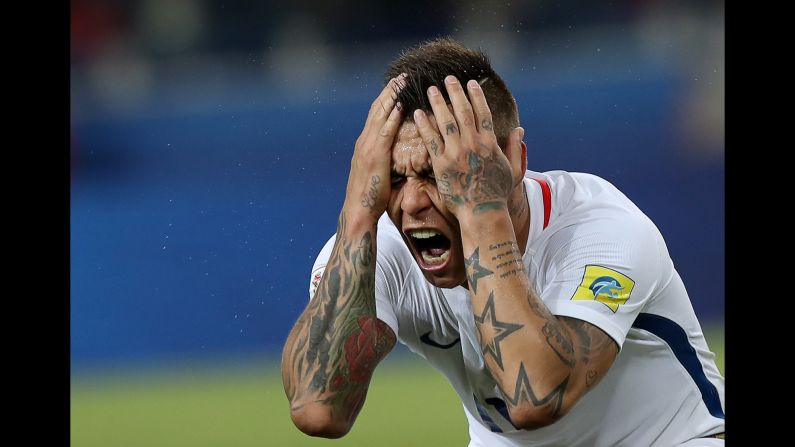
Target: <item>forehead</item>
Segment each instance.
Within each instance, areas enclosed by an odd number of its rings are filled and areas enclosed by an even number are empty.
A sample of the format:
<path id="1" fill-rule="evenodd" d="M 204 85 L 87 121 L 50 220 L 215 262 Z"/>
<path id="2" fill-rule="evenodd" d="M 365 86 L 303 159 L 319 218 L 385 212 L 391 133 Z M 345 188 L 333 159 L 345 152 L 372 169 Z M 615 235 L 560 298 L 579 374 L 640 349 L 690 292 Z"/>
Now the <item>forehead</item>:
<path id="1" fill-rule="evenodd" d="M 423 141 L 414 122 L 407 121 L 402 123 L 399 129 L 392 148 L 392 170 L 404 175 L 407 174 L 422 172 L 430 168 L 430 158 Z"/>

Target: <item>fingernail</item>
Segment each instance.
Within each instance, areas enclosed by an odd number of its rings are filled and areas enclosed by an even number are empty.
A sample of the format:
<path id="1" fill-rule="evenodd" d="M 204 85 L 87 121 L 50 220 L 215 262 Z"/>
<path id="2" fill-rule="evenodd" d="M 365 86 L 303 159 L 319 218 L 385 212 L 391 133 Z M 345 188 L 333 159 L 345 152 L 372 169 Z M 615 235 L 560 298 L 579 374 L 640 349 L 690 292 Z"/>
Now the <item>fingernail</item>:
<path id="1" fill-rule="evenodd" d="M 430 96 L 438 96 L 440 93 L 439 89 L 435 86 L 431 86 L 430 88 L 429 86 L 428 92 Z"/>
<path id="2" fill-rule="evenodd" d="M 450 84 L 454 84 L 458 82 L 458 81 L 456 77 L 452 75 L 448 75 L 445 79 L 445 83 Z"/>
<path id="3" fill-rule="evenodd" d="M 413 114 L 415 122 L 418 121 L 422 120 L 424 117 L 422 112 L 420 109 L 416 109 Z"/>
<path id="4" fill-rule="evenodd" d="M 479 83 L 477 81 L 473 80 L 469 80 L 467 84 L 468 87 L 472 89 L 479 89 L 480 87 Z"/>
<path id="5" fill-rule="evenodd" d="M 401 111 L 402 110 L 402 106 L 401 102 L 397 101 L 399 102 L 396 102 L 395 107 L 397 111 Z"/>

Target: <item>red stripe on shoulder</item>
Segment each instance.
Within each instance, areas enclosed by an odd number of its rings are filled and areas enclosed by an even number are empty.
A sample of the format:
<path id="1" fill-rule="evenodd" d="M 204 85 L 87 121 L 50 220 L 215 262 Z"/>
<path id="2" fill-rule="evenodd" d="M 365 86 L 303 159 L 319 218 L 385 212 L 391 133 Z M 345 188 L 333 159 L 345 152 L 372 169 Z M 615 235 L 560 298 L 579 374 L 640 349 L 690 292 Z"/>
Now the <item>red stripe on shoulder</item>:
<path id="1" fill-rule="evenodd" d="M 543 229 L 547 228 L 549 222 L 551 211 L 551 191 L 548 183 L 544 180 L 534 179 L 537 183 L 538 182 L 541 187 L 542 191 L 543 202 L 544 208 L 544 220 Z"/>

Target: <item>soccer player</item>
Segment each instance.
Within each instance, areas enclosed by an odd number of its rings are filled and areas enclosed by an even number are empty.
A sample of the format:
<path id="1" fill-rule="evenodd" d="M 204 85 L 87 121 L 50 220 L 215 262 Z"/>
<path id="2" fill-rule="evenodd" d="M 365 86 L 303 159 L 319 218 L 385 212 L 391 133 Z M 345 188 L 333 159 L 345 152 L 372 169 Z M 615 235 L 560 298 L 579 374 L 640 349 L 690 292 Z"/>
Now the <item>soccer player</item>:
<path id="1" fill-rule="evenodd" d="M 347 434 L 363 404 L 374 369 L 399 340 L 446 376 L 462 401 L 469 424 L 470 446 L 724 446 L 724 383 L 706 343 L 682 281 L 674 267 L 659 229 L 623 194 L 608 182 L 594 175 L 556 171 L 541 173 L 527 170 L 526 147 L 514 97 L 483 55 L 449 39 L 437 39 L 403 52 L 387 70 L 388 83 L 372 105 L 354 149 L 346 192 L 336 231 L 318 256 L 312 271 L 309 303 L 287 338 L 282 358 L 282 373 L 293 422 L 308 435 L 336 438 Z"/>

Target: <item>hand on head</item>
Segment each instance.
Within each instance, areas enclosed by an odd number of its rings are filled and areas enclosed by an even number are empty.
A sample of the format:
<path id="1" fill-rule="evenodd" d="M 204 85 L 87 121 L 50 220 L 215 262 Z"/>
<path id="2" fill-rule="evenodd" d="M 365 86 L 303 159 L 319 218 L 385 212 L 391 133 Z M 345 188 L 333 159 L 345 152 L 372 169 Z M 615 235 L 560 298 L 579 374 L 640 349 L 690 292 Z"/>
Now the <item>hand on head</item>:
<path id="1" fill-rule="evenodd" d="M 437 86 L 431 86 L 427 93 L 437 125 L 433 126 L 423 110 L 414 111 L 414 119 L 430 156 L 439 191 L 447 208 L 460 219 L 471 214 L 481 214 L 493 210 L 506 209 L 508 199 L 513 189 L 518 171 L 514 166 L 521 165 L 515 157 L 521 157 L 521 140 L 524 131 L 520 128 L 514 129 L 509 138 L 508 150 L 504 154 L 497 142 L 491 113 L 482 90 L 477 81 L 471 79 L 467 84 L 468 99 L 458 79 L 453 76 L 446 76 L 445 85 L 452 107 L 452 112 Z M 512 158 L 510 162 L 506 155 Z"/>
<path id="2" fill-rule="evenodd" d="M 346 197 L 343 211 L 353 213 L 358 216 L 366 216 L 376 221 L 387 207 L 390 195 L 390 168 L 393 142 L 402 121 L 401 105 L 396 102 L 397 92 L 405 86 L 405 73 L 390 80 L 376 99 L 372 103 L 362 132 L 356 142 L 346 191 Z"/>

